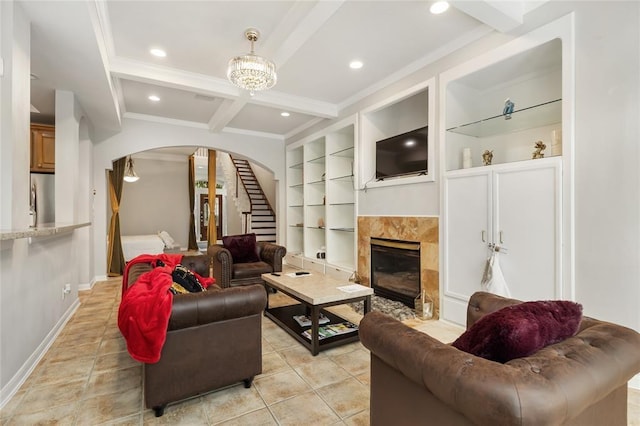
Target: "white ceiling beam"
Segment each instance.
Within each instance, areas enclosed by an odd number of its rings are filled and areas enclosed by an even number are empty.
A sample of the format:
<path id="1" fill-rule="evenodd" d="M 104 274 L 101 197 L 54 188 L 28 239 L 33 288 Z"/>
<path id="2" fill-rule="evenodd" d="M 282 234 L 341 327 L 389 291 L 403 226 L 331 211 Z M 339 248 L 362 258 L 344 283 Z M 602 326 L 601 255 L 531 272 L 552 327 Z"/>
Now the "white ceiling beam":
<path id="1" fill-rule="evenodd" d="M 525 5 L 523 1 L 485 0 L 451 0 L 450 2 L 455 8 L 480 21 L 500 32 L 505 33 L 519 26 L 523 23 L 523 17 L 525 13 Z"/>
<path id="2" fill-rule="evenodd" d="M 226 98 L 237 98 L 240 94 L 240 90 L 231 84 L 225 79 L 221 79 L 202 74 L 184 71 L 177 69 L 119 57 L 111 58 L 111 73 L 117 77 L 145 83 L 157 84 L 166 87 L 194 91 L 204 94 Z"/>
<path id="3" fill-rule="evenodd" d="M 246 94 L 245 96 L 241 96 L 234 100 L 226 99 L 215 112 L 208 124 L 210 132 L 217 133 L 221 132 L 228 124 L 244 107 L 247 103 Z"/>
<path id="4" fill-rule="evenodd" d="M 315 3 L 303 0 L 298 0 L 283 19 L 278 25 L 276 30 L 273 34 L 269 34 L 264 42 L 264 47 L 265 51 L 270 53 L 269 58 L 274 61 L 278 68 L 283 67 L 286 63 L 337 11 L 344 4 L 344 0 L 336 1 L 322 1 Z"/>

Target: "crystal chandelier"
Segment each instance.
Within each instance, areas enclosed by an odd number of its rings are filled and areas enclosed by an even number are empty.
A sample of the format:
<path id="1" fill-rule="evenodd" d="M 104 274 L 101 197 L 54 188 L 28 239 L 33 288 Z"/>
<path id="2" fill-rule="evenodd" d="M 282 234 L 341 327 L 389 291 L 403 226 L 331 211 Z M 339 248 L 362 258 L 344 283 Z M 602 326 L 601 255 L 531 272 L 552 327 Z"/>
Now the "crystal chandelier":
<path id="1" fill-rule="evenodd" d="M 257 91 L 269 89 L 277 83 L 276 67 L 273 62 L 254 53 L 254 42 L 258 40 L 259 34 L 258 30 L 250 28 L 245 31 L 245 36 L 251 43 L 251 49 L 249 53 L 244 55 L 235 57 L 229 61 L 227 72 L 227 77 L 231 83 L 241 88 L 249 91 L 252 96 Z"/>
<path id="2" fill-rule="evenodd" d="M 131 157 L 132 156 L 128 156 L 126 161 L 125 172 L 123 179 L 127 182 L 135 182 L 140 179 L 139 178 L 139 177 L 135 172 L 133 168 L 133 161 Z"/>

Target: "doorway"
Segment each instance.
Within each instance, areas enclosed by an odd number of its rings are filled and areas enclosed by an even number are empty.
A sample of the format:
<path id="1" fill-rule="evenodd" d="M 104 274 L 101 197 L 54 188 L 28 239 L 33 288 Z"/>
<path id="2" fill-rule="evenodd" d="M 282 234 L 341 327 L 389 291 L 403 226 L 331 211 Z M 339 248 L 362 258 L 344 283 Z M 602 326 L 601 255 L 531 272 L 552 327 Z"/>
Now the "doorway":
<path id="1" fill-rule="evenodd" d="M 200 229 L 201 241 L 207 241 L 209 216 L 210 212 L 208 198 L 208 194 L 200 194 Z M 223 199 L 222 194 L 217 194 L 214 209 L 215 221 L 218 234 L 221 232 L 223 220 Z"/>

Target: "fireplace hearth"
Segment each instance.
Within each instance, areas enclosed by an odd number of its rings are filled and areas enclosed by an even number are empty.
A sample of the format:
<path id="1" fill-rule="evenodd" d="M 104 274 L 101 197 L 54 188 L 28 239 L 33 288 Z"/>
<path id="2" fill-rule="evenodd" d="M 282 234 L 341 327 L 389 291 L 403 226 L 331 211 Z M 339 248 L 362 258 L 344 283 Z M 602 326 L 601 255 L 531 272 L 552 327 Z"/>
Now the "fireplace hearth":
<path id="1" fill-rule="evenodd" d="M 377 295 L 390 299 L 399 301 L 412 308 L 415 308 L 415 299 L 420 293 L 420 285 L 421 281 L 420 272 L 420 243 L 379 238 L 371 238 L 370 242 L 371 256 L 371 285 Z"/>

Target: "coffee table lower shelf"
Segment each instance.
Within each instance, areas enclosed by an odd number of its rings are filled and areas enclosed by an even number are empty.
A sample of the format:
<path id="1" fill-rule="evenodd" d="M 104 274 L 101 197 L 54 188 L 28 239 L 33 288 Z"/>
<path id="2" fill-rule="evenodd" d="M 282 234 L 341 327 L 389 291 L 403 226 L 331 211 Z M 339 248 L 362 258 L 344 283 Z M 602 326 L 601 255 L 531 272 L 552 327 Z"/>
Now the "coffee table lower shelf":
<path id="1" fill-rule="evenodd" d="M 359 341 L 358 330 L 351 332 L 329 337 L 319 340 L 317 350 L 314 350 L 311 340 L 302 335 L 303 331 L 311 329 L 311 325 L 303 327 L 298 324 L 293 317 L 297 315 L 309 315 L 309 310 L 304 304 L 296 304 L 292 305 L 265 309 L 265 315 L 273 321 L 311 351 L 314 356 L 320 351 L 352 342 Z M 328 317 L 330 322 L 322 325 L 334 324 L 349 321 L 322 308 L 321 313 Z"/>

